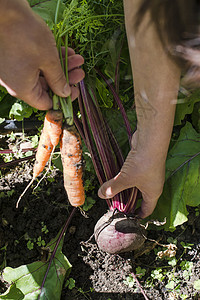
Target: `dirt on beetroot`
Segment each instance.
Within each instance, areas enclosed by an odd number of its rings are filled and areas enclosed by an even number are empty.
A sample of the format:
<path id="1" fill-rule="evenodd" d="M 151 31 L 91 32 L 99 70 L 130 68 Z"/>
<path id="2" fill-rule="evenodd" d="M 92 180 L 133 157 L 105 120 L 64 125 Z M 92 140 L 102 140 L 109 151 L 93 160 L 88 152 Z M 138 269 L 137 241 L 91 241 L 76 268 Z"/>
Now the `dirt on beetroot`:
<path id="1" fill-rule="evenodd" d="M 67 231 L 63 248 L 63 252 L 67 257 L 72 265 L 70 276 L 75 282 L 75 286 L 70 289 L 68 285 L 63 287 L 61 300 L 70 299 L 95 299 L 104 300 L 127 299 L 171 299 L 199 299 L 198 292 L 193 286 L 193 282 L 199 279 L 200 267 L 200 217 L 196 214 L 195 209 L 190 209 L 189 221 L 172 232 L 150 230 L 147 237 L 153 241 L 146 241 L 143 248 L 139 251 L 113 255 L 108 254 L 99 250 L 95 242 L 93 234 L 96 221 L 108 210 L 105 201 L 96 198 L 96 204 L 83 216 L 78 209 Z M 32 177 L 32 162 L 26 161 L 15 166 L 1 170 L 0 189 L 0 212 L 1 216 L 0 233 L 0 261 L 1 269 L 6 266 L 15 267 L 41 259 L 42 254 L 41 247 L 34 243 L 33 249 L 29 249 L 28 242 L 36 240 L 40 237 L 47 243 L 55 237 L 67 218 L 71 209 L 63 185 L 62 173 L 54 168 L 33 194 L 33 186 L 24 196 L 16 210 L 16 201 Z M 160 244 L 169 244 L 167 240 L 169 237 L 177 240 L 177 247 L 176 256 L 178 260 L 192 262 L 193 266 L 192 271 L 188 279 L 184 279 L 181 268 L 174 268 L 172 273 L 177 283 L 175 288 L 166 289 L 166 276 L 155 278 L 150 286 L 146 285 L 152 277 L 152 271 L 159 268 L 163 271 L 167 263 L 158 259 L 154 249 L 159 247 L 154 241 L 159 241 Z M 129 280 L 131 272 L 135 274 L 137 266 L 145 270 L 145 275 L 137 278 L 139 282 L 131 285 Z M 181 241 L 194 245 L 184 253 L 180 245 Z M 0 280 L 0 294 L 6 290 L 7 284 Z M 177 295 L 188 295 L 186 298 Z M 43 228 L 48 229 L 48 234 Z M 168 264 L 167 269 L 172 268 Z"/>

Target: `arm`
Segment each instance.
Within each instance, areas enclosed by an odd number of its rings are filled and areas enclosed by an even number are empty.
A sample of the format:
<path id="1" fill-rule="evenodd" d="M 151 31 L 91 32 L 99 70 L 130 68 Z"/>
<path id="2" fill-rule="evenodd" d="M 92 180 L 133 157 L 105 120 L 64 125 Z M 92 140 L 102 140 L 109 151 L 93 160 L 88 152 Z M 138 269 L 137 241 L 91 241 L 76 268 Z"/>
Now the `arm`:
<path id="1" fill-rule="evenodd" d="M 72 90 L 66 81 L 66 79 L 61 67 L 58 53 L 53 35 L 43 20 L 33 12 L 26 0 L 0 0 L 0 85 L 4 86 L 10 94 L 23 100 L 34 107 L 42 110 L 46 110 L 52 107 L 52 101 L 48 94 L 48 87 L 50 87 L 54 93 L 62 97 L 68 97 L 72 91 L 72 98 L 77 97 L 77 88 Z M 78 73 L 76 68 L 83 64 L 83 58 L 70 50 L 68 54 L 69 56 L 69 71 L 71 66 L 71 80 L 70 84 L 76 84 L 84 77 L 84 73 L 80 68 Z"/>
<path id="2" fill-rule="evenodd" d="M 141 0 L 124 0 L 124 4 L 126 28 L 133 75 L 136 110 L 138 122 L 137 126 L 137 130 L 132 139 L 132 148 L 119 174 L 113 179 L 104 184 L 99 191 L 99 196 L 103 198 L 109 198 L 124 189 L 135 186 L 141 191 L 143 199 L 140 212 L 140 217 L 146 217 L 152 213 L 163 188 L 165 172 L 165 162 L 173 126 L 177 95 L 179 87 L 180 74 L 180 70 L 164 50 L 158 37 L 155 29 L 153 23 L 149 23 L 149 14 L 145 16 L 137 31 L 134 30 L 134 22 L 137 11 L 141 3 Z"/>

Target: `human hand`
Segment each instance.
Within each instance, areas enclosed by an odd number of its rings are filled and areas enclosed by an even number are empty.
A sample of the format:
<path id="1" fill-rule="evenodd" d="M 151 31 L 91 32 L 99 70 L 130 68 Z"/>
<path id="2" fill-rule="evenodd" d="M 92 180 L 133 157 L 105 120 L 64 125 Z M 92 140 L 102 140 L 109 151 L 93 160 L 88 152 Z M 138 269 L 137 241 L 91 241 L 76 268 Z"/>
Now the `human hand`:
<path id="1" fill-rule="evenodd" d="M 155 157 L 150 157 L 148 153 L 148 148 L 142 155 L 136 150 L 132 150 L 135 148 L 132 148 L 127 157 L 119 173 L 112 179 L 108 181 L 102 185 L 98 192 L 98 196 L 103 199 L 108 199 L 114 197 L 115 195 L 123 190 L 134 187 L 138 188 L 142 195 L 143 199 L 138 213 L 141 218 L 144 218 L 150 215 L 153 211 L 162 192 L 165 178 L 165 161 L 163 160 L 158 162 Z M 136 137 L 134 135 L 133 139 Z"/>
<path id="2" fill-rule="evenodd" d="M 84 79 L 85 75 L 84 71 L 79 67 L 84 64 L 84 59 L 81 55 L 75 54 L 75 51 L 71 48 L 69 46 L 68 51 L 68 69 L 69 83 L 71 91 L 71 97 L 72 101 L 76 99 L 79 96 L 80 90 L 78 86 L 76 86 L 80 81 Z M 65 48 L 63 46 L 62 50 L 63 62 L 65 65 Z"/>
<path id="3" fill-rule="evenodd" d="M 19 98 L 34 107 L 41 110 L 46 110 L 52 108 L 52 101 L 47 91 L 49 86 L 54 93 L 62 97 L 66 97 L 71 94 L 72 99 L 76 98 L 79 92 L 77 87 L 70 87 L 67 83 L 63 70 L 62 70 L 56 45 L 53 35 L 43 20 L 32 11 L 26 0 L 15 0 L 11 1 L 0 1 L 1 6 L 0 19 L 0 85 L 4 86 L 11 95 Z M 74 85 L 84 78 L 84 72 L 79 68 L 83 63 L 83 59 L 80 55 L 76 55 L 72 49 L 68 49 L 69 63 L 69 84 Z"/>

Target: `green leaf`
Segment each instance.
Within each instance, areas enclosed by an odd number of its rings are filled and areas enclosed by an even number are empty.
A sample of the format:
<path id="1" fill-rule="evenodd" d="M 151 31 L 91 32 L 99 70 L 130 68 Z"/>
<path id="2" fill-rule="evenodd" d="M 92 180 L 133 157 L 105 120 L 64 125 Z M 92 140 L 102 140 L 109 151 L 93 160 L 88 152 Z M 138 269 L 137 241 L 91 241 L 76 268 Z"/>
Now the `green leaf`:
<path id="1" fill-rule="evenodd" d="M 158 202 L 156 209 L 151 217 L 162 219 L 167 216 L 167 221 L 164 226 L 166 230 L 174 230 L 177 226 L 182 224 L 187 221 L 187 214 L 188 216 L 187 206 L 198 206 L 200 203 L 199 190 L 200 192 L 200 134 L 195 131 L 190 123 L 187 123 L 181 130 L 179 138 L 169 152 L 166 164 L 166 180 L 163 192 Z"/>
<path id="2" fill-rule="evenodd" d="M 194 282 L 194 287 L 196 290 L 200 290 L 200 279 L 195 281 Z"/>
<path id="3" fill-rule="evenodd" d="M 121 36 L 121 30 L 119 29 L 115 31 L 111 37 L 104 45 L 102 49 L 102 51 L 103 51 L 109 50 L 109 54 L 110 60 L 105 66 L 104 72 L 107 76 L 113 80 L 114 83 L 115 77 L 116 68 L 119 58 L 119 56 L 123 41 L 124 36 Z"/>
<path id="4" fill-rule="evenodd" d="M 197 131 L 198 132 L 200 133 L 200 102 L 196 103 L 195 103 L 192 115 L 192 123 L 195 128 Z"/>
<path id="5" fill-rule="evenodd" d="M 45 1 L 37 1 L 34 5 L 33 1 L 31 1 L 29 0 L 30 4 L 34 7 L 32 7 L 33 11 L 39 15 L 40 17 L 44 19 L 44 20 L 48 25 L 50 29 L 53 29 L 54 22 L 56 9 L 57 4 L 57 0 Z M 64 8 L 65 10 L 65 4 L 64 6 L 63 1 L 61 1 L 61 3 L 57 21 L 59 23 L 63 18 L 62 19 Z"/>
<path id="6" fill-rule="evenodd" d="M 10 118 L 14 118 L 19 121 L 21 121 L 25 118 L 28 118 L 32 115 L 33 111 L 32 107 L 22 101 L 18 101 L 20 102 L 15 102 L 12 106 L 10 110 L 9 115 Z"/>
<path id="7" fill-rule="evenodd" d="M 175 119 L 174 123 L 175 127 L 177 125 L 181 125 L 183 120 L 184 120 L 185 116 L 185 115 L 190 114 L 192 113 L 194 106 L 195 103 L 200 101 L 200 91 L 199 89 L 197 90 L 187 97 L 185 97 L 182 99 L 179 98 L 177 102 L 176 109 Z"/>
<path id="8" fill-rule="evenodd" d="M 173 281 L 169 281 L 168 284 L 165 285 L 166 289 L 172 289 L 173 290 L 175 286 L 175 282 Z"/>
<path id="9" fill-rule="evenodd" d="M 128 139 L 127 133 L 122 116 L 122 115 L 120 111 L 116 109 L 101 109 L 104 117 L 112 131 L 124 156 L 125 158 L 130 150 L 130 147 Z M 127 116 L 132 127 L 133 132 L 136 127 L 136 115 L 135 110 L 131 110 L 126 111 L 127 115 Z"/>
<path id="10" fill-rule="evenodd" d="M 8 93 L 5 87 L 4 87 L 0 85 L 0 95 L 3 94 L 4 94 L 4 95 Z M 1 95 L 0 97 L 1 99 Z"/>
<path id="11" fill-rule="evenodd" d="M 63 169 L 61 157 L 61 155 L 53 155 L 52 160 L 52 161 L 56 168 L 58 168 L 62 173 Z"/>
<path id="12" fill-rule="evenodd" d="M 96 87 L 101 100 L 100 106 L 104 107 L 105 108 L 111 108 L 113 105 L 113 101 L 112 97 L 109 92 L 107 88 L 106 89 L 106 84 L 98 79 L 97 77 L 96 79 Z"/>
<path id="13" fill-rule="evenodd" d="M 9 288 L 4 294 L 0 295 L 0 299 L 13 299 L 21 300 L 19 299 L 34 300 L 38 299 L 43 300 L 60 299 L 61 292 L 64 279 L 67 273 L 68 276 L 71 268 L 71 265 L 67 259 L 62 252 L 62 247 L 64 239 L 64 236 L 59 244 L 56 253 L 50 266 L 44 285 L 43 281 L 49 265 L 50 255 L 53 251 L 61 231 L 60 231 L 56 238 L 51 241 L 43 250 L 50 254 L 47 262 L 37 261 L 27 265 L 23 265 L 17 268 L 12 268 L 8 267 L 4 269 L 3 274 L 3 279 L 12 285 Z"/>
<path id="14" fill-rule="evenodd" d="M 177 262 L 176 258 L 172 258 L 172 259 L 168 261 L 168 264 L 172 266 L 172 267 L 176 266 Z"/>
<path id="15" fill-rule="evenodd" d="M 96 201 L 91 197 L 86 197 L 84 205 L 82 207 L 84 211 L 87 211 L 92 208 Z"/>
<path id="16" fill-rule="evenodd" d="M 8 94 L 7 94 L 1 99 L 0 103 L 1 107 L 0 114 L 0 118 L 7 118 L 9 117 L 9 113 L 12 106 L 15 102 L 16 100 L 17 99 L 13 97 Z"/>
<path id="17" fill-rule="evenodd" d="M 68 287 L 71 291 L 75 286 L 75 280 L 73 278 L 69 278 L 66 282 L 65 287 Z"/>

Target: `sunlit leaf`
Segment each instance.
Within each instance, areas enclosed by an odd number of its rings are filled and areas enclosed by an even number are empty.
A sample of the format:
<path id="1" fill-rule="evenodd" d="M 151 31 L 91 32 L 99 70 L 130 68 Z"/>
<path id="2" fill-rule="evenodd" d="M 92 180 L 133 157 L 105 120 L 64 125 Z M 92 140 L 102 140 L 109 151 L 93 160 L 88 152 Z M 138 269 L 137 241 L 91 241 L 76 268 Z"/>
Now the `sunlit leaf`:
<path id="1" fill-rule="evenodd" d="M 187 221 L 187 214 L 188 216 L 187 206 L 198 206 L 200 203 L 200 134 L 195 131 L 190 123 L 187 123 L 181 130 L 178 140 L 169 152 L 166 167 L 166 181 L 163 193 L 159 200 L 156 208 L 153 214 L 153 217 L 159 216 L 161 220 L 165 217 L 167 217 L 167 222 L 164 228 L 172 230 L 179 225 Z"/>
<path id="2" fill-rule="evenodd" d="M 33 1 L 29 0 L 30 5 L 31 5 L 34 12 L 44 19 L 44 20 L 48 25 L 50 29 L 52 29 L 54 24 L 56 8 L 57 4 L 57 0 L 45 1 Z M 60 9 L 57 22 L 59 23 L 59 22 L 62 18 L 62 16 L 65 6 L 61 0 L 61 2 Z"/>
<path id="3" fill-rule="evenodd" d="M 196 290 L 200 290 L 200 279 L 199 279 L 195 281 L 194 282 L 194 287 Z"/>
<path id="4" fill-rule="evenodd" d="M 15 102 L 12 106 L 9 113 L 9 117 L 12 118 L 17 119 L 15 120 L 21 121 L 25 118 L 29 118 L 32 115 L 33 111 L 32 107 L 25 103 L 26 102 L 20 101 L 19 102 Z"/>
<path id="5" fill-rule="evenodd" d="M 182 123 L 182 122 L 187 114 L 191 114 L 193 110 L 194 106 L 195 103 L 200 101 L 200 90 L 198 89 L 190 95 L 186 97 L 184 95 L 182 99 L 180 96 L 177 102 L 175 118 L 174 125 L 181 125 Z"/>
<path id="6" fill-rule="evenodd" d="M 62 247 L 64 239 L 64 235 L 59 244 L 52 262 L 50 257 L 55 247 L 60 234 L 60 233 L 43 249 L 44 254 L 46 252 L 48 257 L 46 262 L 41 261 L 37 261 L 27 265 L 23 265 L 17 268 L 12 268 L 8 267 L 4 269 L 3 273 L 3 277 L 10 285 L 9 289 L 5 293 L 0 296 L 0 299 L 14 299 L 21 300 L 19 299 L 34 300 L 39 299 L 41 300 L 46 299 L 50 300 L 55 299 L 55 300 L 60 299 L 62 288 L 63 283 L 65 276 L 70 274 L 71 265 L 65 256 L 62 252 Z"/>

